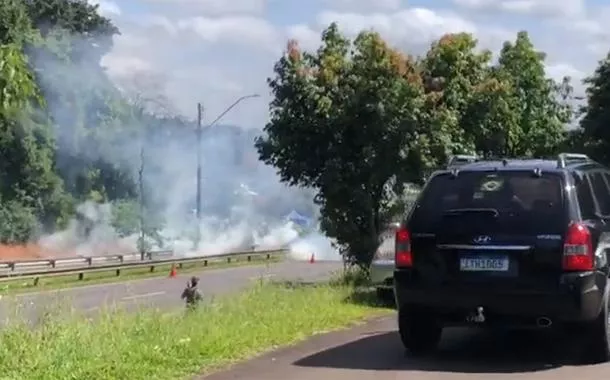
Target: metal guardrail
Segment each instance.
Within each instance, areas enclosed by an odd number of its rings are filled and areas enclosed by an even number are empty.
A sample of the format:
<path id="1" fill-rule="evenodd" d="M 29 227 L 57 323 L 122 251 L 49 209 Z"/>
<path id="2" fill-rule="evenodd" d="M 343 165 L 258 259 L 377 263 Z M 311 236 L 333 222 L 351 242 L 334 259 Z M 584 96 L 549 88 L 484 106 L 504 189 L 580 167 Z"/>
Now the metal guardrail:
<path id="1" fill-rule="evenodd" d="M 160 251 L 148 253 L 143 260 L 141 254 L 113 255 L 58 259 L 15 261 L 0 261 L 0 282 L 22 279 L 33 279 L 36 286 L 40 277 L 64 276 L 72 274 L 78 275 L 78 280 L 84 280 L 84 273 L 91 273 L 109 271 L 116 271 L 116 276 L 120 276 L 122 269 L 150 268 L 150 272 L 154 272 L 156 266 L 176 265 L 178 269 L 188 263 L 201 263 L 206 267 L 211 262 L 225 261 L 230 264 L 233 259 L 245 259 L 250 262 L 255 257 L 263 256 L 265 260 L 269 260 L 273 256 L 286 254 L 287 250 L 283 249 L 276 250 L 246 251 L 192 257 L 173 257 L 173 251 Z"/>

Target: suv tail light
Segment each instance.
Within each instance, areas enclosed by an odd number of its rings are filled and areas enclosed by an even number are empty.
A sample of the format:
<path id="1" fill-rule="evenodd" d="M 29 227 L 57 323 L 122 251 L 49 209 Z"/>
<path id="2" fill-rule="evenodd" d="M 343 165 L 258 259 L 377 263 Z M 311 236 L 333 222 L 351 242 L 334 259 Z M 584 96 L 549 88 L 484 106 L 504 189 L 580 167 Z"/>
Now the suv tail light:
<path id="1" fill-rule="evenodd" d="M 589 229 L 585 225 L 578 223 L 571 223 L 568 228 L 564 244 L 563 263 L 563 269 L 567 271 L 588 271 L 594 269 L 594 255 L 591 236 Z"/>
<path id="2" fill-rule="evenodd" d="M 409 268 L 413 266 L 413 261 L 411 247 L 411 236 L 409 231 L 403 225 L 397 229 L 396 233 L 395 248 L 395 263 L 396 267 Z"/>

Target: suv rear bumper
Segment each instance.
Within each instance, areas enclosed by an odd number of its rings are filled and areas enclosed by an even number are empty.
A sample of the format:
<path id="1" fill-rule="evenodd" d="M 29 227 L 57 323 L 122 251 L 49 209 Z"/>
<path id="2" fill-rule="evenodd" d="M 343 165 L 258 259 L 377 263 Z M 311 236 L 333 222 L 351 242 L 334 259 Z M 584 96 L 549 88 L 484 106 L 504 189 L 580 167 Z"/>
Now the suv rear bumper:
<path id="1" fill-rule="evenodd" d="M 482 284 L 466 286 L 446 285 L 426 285 L 414 280 L 411 272 L 407 270 L 398 270 L 394 272 L 395 288 L 395 295 L 398 307 L 408 306 L 423 306 L 432 310 L 448 322 L 459 324 L 465 321 L 465 316 L 482 306 L 488 314 L 492 316 L 490 320 L 513 322 L 519 320 L 526 324 L 540 317 L 546 317 L 558 322 L 581 322 L 594 320 L 600 313 L 607 278 L 602 274 L 593 272 L 568 274 L 562 275 L 557 286 L 554 290 L 539 291 L 504 288 L 489 288 Z"/>

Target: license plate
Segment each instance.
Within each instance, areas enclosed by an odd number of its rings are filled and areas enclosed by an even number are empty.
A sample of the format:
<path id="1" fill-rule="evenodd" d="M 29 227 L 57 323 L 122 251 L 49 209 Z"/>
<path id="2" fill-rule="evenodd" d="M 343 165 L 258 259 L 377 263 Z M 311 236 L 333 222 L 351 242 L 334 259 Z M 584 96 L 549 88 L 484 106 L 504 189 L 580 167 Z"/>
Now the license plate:
<path id="1" fill-rule="evenodd" d="M 503 272 L 509 270 L 509 261 L 508 257 L 504 256 L 469 256 L 460 258 L 460 271 L 489 271 L 496 272 L 498 271 Z"/>

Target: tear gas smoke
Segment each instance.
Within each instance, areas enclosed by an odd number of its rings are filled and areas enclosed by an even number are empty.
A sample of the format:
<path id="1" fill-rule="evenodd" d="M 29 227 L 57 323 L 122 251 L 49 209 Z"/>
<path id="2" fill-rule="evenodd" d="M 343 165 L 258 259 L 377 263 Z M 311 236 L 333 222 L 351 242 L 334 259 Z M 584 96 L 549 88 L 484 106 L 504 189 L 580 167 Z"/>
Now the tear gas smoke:
<path id="1" fill-rule="evenodd" d="M 137 186 L 141 169 L 147 223 L 154 219 L 162 221 L 153 238 L 148 236 L 151 249 L 173 250 L 179 255 L 213 254 L 240 250 L 290 248 L 295 259 L 308 259 L 314 251 L 317 259 L 341 259 L 326 237 L 318 232 L 315 223 L 317 208 L 313 203 L 312 190 L 290 188 L 280 183 L 274 170 L 258 161 L 253 142 L 260 131 L 243 129 L 233 126 L 216 126 L 205 130 L 203 137 L 202 219 L 199 227 L 202 241 L 197 249 L 192 246 L 198 222 L 194 212 L 196 205 L 196 144 L 194 123 L 178 117 L 148 118 L 112 124 L 94 115 L 74 115 L 74 107 L 51 97 L 47 102 L 54 121 L 58 148 L 58 166 L 69 183 L 71 170 L 86 163 L 102 163 L 108 168 L 120 167 L 126 171 L 132 183 Z M 114 254 L 138 251 L 138 233 L 118 231 L 113 221 L 117 205 L 88 202 L 79 205 L 76 216 L 65 230 L 44 235 L 37 241 L 43 254 L 49 256 Z M 99 73 L 98 61 L 82 59 L 79 64 L 68 64 L 44 55 L 32 54 L 31 59 L 38 72 L 46 97 L 64 94 L 116 94 L 115 86 Z M 87 124 L 113 133 L 104 145 L 94 140 L 80 139 L 76 145 L 74 137 L 81 133 L 78 129 Z M 108 109 L 104 102 L 108 96 L 91 96 L 83 100 L 90 103 L 89 109 Z M 305 223 L 296 223 L 285 218 L 292 212 L 298 214 Z M 137 94 L 138 99 L 145 99 L 150 94 Z"/>

